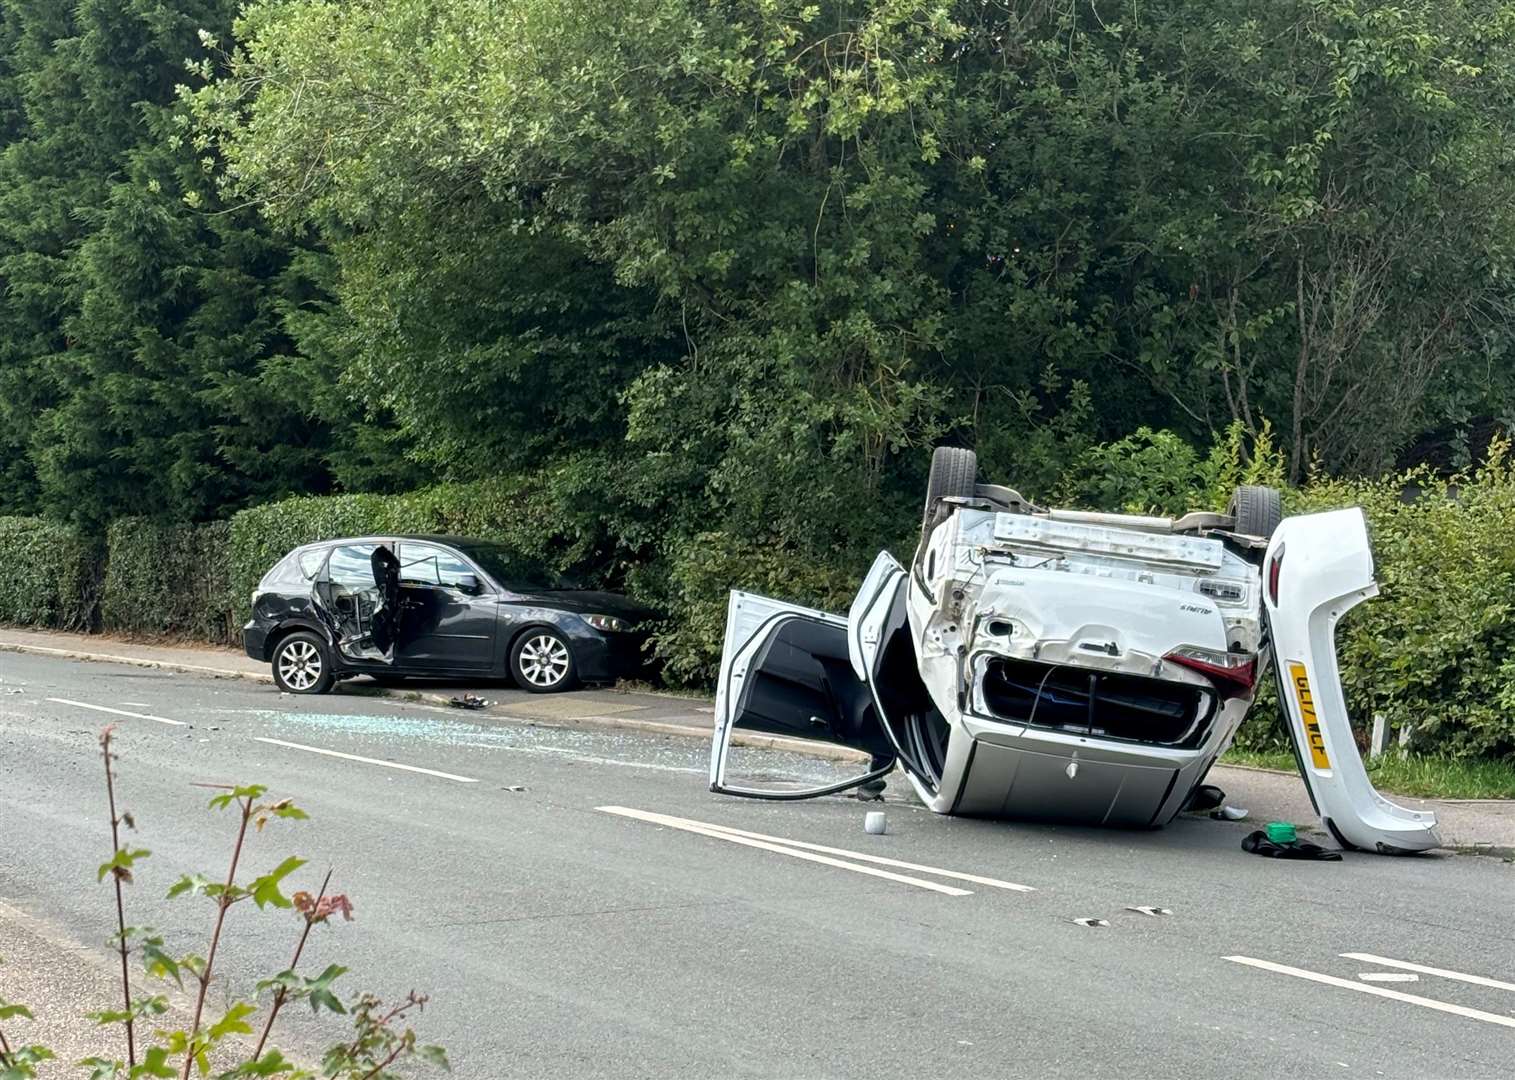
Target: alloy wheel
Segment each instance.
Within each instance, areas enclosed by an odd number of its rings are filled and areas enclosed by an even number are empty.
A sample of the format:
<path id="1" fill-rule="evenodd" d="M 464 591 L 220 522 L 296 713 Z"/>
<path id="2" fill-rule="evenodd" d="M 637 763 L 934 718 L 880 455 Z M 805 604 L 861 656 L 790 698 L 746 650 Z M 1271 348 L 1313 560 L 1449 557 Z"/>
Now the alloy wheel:
<path id="1" fill-rule="evenodd" d="M 566 644 L 551 634 L 539 634 L 527 640 L 519 652 L 519 666 L 522 676 L 534 686 L 541 688 L 551 688 L 566 679 L 570 664 L 570 656 Z"/>
<path id="2" fill-rule="evenodd" d="M 319 650 L 310 641 L 298 640 L 281 649 L 279 659 L 279 673 L 283 682 L 293 690 L 304 691 L 311 689 L 321 678 L 323 665 Z"/>

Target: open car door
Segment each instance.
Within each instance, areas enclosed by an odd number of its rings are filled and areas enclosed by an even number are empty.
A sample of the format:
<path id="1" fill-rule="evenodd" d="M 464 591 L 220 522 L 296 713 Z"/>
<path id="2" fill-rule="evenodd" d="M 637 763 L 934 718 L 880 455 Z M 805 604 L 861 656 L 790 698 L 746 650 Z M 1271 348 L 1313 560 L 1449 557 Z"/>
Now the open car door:
<path id="1" fill-rule="evenodd" d="M 1440 845 L 1434 813 L 1408 810 L 1380 796 L 1369 779 L 1354 740 L 1338 668 L 1334 631 L 1347 610 L 1378 594 L 1365 518 L 1358 508 L 1288 518 L 1278 526 L 1265 556 L 1265 608 L 1278 681 L 1279 698 L 1303 776 L 1314 805 L 1326 828 L 1346 847 L 1391 854 L 1423 851 Z"/>
<path id="2" fill-rule="evenodd" d="M 850 610 L 848 620 L 849 656 L 854 671 L 869 689 L 882 726 L 907 774 L 912 778 L 922 799 L 932 805 L 947 763 L 949 727 L 933 701 L 921 677 L 906 607 L 907 571 L 885 550 L 876 558 Z"/>
<path id="3" fill-rule="evenodd" d="M 313 586 L 313 605 L 328 630 L 337 650 L 349 661 L 384 664 L 393 663 L 400 622 L 399 562 L 390 545 L 370 542 L 333 548 L 322 573 L 318 575 Z"/>
<path id="4" fill-rule="evenodd" d="M 764 799 L 801 799 L 836 793 L 885 776 L 895 765 L 895 751 L 880 724 L 872 694 L 849 662 L 848 622 L 838 616 L 743 592 L 731 593 L 715 709 L 715 727 L 710 768 L 711 791 Z"/>

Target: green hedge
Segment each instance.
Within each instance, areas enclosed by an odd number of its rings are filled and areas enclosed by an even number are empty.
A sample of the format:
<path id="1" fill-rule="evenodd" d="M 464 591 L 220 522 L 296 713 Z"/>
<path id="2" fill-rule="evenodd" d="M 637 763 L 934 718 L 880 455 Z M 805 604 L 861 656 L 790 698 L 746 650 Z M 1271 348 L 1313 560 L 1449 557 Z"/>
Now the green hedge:
<path id="1" fill-rule="evenodd" d="M 4 573 L 0 575 L 0 622 L 75 631 L 90 629 L 99 589 L 97 571 L 100 562 L 98 545 L 72 528 L 32 517 L 0 517 L 0 551 L 4 551 Z"/>
<path id="2" fill-rule="evenodd" d="M 197 525 L 170 524 L 144 518 L 118 519 L 108 528 L 106 568 L 101 605 L 101 625 L 106 631 L 190 638 L 216 644 L 235 644 L 240 634 L 229 590 L 231 524 L 226 521 Z"/>

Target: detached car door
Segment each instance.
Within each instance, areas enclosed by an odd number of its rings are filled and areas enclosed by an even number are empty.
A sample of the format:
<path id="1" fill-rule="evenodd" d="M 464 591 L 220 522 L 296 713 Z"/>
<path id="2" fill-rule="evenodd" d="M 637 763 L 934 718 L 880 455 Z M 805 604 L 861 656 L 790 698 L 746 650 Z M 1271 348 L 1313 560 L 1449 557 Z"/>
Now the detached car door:
<path id="1" fill-rule="evenodd" d="M 849 656 L 847 619 L 749 593 L 733 592 L 729 603 L 725 642 L 718 684 L 709 789 L 722 793 L 768 799 L 801 799 L 839 792 L 887 774 L 894 766 L 895 752 L 879 721 L 871 691 L 854 671 Z"/>
<path id="2" fill-rule="evenodd" d="M 444 670 L 485 670 L 493 666 L 499 596 L 484 589 L 478 570 L 457 552 L 442 545 L 402 540 L 399 546 L 399 577 L 401 614 L 397 661 L 403 667 Z"/>

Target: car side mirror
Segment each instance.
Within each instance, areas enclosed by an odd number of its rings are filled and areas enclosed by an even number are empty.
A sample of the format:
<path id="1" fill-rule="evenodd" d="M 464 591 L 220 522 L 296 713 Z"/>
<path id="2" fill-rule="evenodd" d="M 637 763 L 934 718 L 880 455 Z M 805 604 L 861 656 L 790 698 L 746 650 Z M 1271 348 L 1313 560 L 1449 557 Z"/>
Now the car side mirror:
<path id="1" fill-rule="evenodd" d="M 477 576 L 472 574 L 464 574 L 459 576 L 457 583 L 457 588 L 462 592 L 468 595 L 478 595 L 482 590 L 482 586 Z"/>

